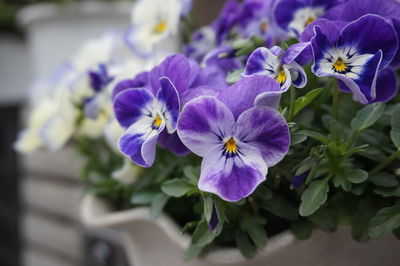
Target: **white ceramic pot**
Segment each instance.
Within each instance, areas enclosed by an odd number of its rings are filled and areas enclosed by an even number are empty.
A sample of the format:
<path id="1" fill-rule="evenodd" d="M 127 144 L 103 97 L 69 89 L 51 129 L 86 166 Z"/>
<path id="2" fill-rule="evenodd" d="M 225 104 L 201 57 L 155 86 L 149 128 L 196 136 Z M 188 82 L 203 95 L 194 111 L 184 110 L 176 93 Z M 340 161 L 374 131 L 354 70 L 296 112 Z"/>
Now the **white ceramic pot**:
<path id="1" fill-rule="evenodd" d="M 77 50 L 83 42 L 89 39 L 98 37 L 107 30 L 115 29 L 120 30 L 126 30 L 130 24 L 130 13 L 132 6 L 132 1 L 83 1 L 63 5 L 51 3 L 34 4 L 26 7 L 19 12 L 18 19 L 21 25 L 26 29 L 29 51 L 32 59 L 33 73 L 34 77 L 41 77 L 49 75 L 58 65 L 71 57 Z"/>
<path id="2" fill-rule="evenodd" d="M 188 262 L 182 260 L 185 251 L 191 241 L 187 235 L 182 235 L 179 227 L 167 216 L 163 214 L 156 220 L 149 219 L 149 208 L 136 208 L 131 210 L 115 212 L 105 201 L 89 194 L 82 200 L 81 213 L 84 225 L 91 228 L 112 228 L 120 230 L 123 236 L 123 244 L 131 266 L 220 266 L 224 265 L 257 266 L 354 266 L 362 265 L 367 266 L 383 265 L 388 266 L 398 266 L 400 261 L 400 241 L 391 236 L 369 242 L 365 244 L 358 243 L 351 240 L 349 229 L 342 228 L 332 235 L 316 231 L 308 241 L 296 241 L 290 232 L 284 232 L 269 239 L 267 247 L 259 251 L 252 260 L 245 260 L 237 249 L 222 248 L 211 251 L 201 257 Z"/>

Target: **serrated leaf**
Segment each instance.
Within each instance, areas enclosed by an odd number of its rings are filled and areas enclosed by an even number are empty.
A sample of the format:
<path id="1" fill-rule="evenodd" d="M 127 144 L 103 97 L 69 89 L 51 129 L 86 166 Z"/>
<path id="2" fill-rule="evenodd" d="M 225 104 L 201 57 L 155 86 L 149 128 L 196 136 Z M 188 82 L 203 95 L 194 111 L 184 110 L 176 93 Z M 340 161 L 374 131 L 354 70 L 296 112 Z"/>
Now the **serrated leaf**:
<path id="1" fill-rule="evenodd" d="M 267 235 L 263 227 L 256 219 L 248 218 L 244 220 L 242 224 L 243 230 L 247 232 L 253 242 L 255 243 L 258 248 L 264 248 L 267 243 Z"/>
<path id="2" fill-rule="evenodd" d="M 256 250 L 254 245 L 251 242 L 246 233 L 240 230 L 237 230 L 235 233 L 235 240 L 238 247 L 238 248 L 244 257 L 248 259 L 252 258 L 254 255 Z"/>
<path id="3" fill-rule="evenodd" d="M 196 185 L 198 181 L 199 177 L 199 173 L 194 167 L 189 165 L 190 166 L 185 166 L 183 169 L 184 176 L 188 179 L 191 183 Z"/>
<path id="4" fill-rule="evenodd" d="M 312 102 L 323 90 L 323 88 L 317 88 L 319 89 L 315 89 L 309 92 L 305 95 L 299 98 L 295 101 L 294 110 L 294 115 L 295 115 Z"/>
<path id="5" fill-rule="evenodd" d="M 150 217 L 151 219 L 155 219 L 159 216 L 166 204 L 169 198 L 168 196 L 162 193 L 158 193 L 154 198 L 151 204 L 150 209 Z"/>
<path id="6" fill-rule="evenodd" d="M 359 111 L 357 112 L 356 116 L 351 122 L 351 126 L 354 131 L 360 132 L 366 129 L 371 126 L 380 118 L 383 113 L 385 108 L 385 104 L 383 103 L 373 103 L 375 104 L 370 104 L 366 106 Z"/>
<path id="7" fill-rule="evenodd" d="M 391 125 L 392 129 L 390 133 L 391 139 L 397 148 L 400 148 L 400 105 L 397 105 L 395 108 L 393 113 L 391 117 Z"/>
<path id="8" fill-rule="evenodd" d="M 379 172 L 381 173 L 377 173 L 370 176 L 368 180 L 374 184 L 381 187 L 394 187 L 398 185 L 399 183 L 398 179 L 395 176 L 385 172 Z"/>
<path id="9" fill-rule="evenodd" d="M 399 227 L 400 227 L 400 201 L 395 204 L 395 205 L 391 207 L 387 207 L 380 210 L 378 212 L 372 219 L 370 223 L 369 230 L 369 236 L 372 238 L 376 238 L 382 236 L 391 232 Z"/>
<path id="10" fill-rule="evenodd" d="M 204 221 L 203 221 L 199 223 L 194 232 L 192 236 L 192 244 L 196 246 L 204 246 L 212 242 L 216 236 L 217 235 L 214 231 L 210 230 L 209 231 L 208 224 Z"/>
<path id="11" fill-rule="evenodd" d="M 352 170 L 346 171 L 346 175 L 349 181 L 353 183 L 358 184 L 363 182 L 367 180 L 368 178 L 368 172 L 365 171 L 360 169 L 354 169 L 356 170 Z"/>
<path id="12" fill-rule="evenodd" d="M 300 206 L 299 212 L 301 216 L 308 216 L 315 212 L 321 206 L 326 202 L 327 198 L 327 194 L 329 190 L 328 179 L 323 179 L 325 180 L 319 180 L 313 181 L 310 185 L 303 193 L 301 199 L 302 200 Z"/>
<path id="13" fill-rule="evenodd" d="M 295 236 L 298 240 L 304 240 L 308 239 L 311 235 L 314 227 L 312 223 L 305 219 L 301 219 L 292 223 L 290 229 L 291 231 Z"/>
<path id="14" fill-rule="evenodd" d="M 337 228 L 338 222 L 338 218 L 334 212 L 326 208 L 320 208 L 315 212 L 307 218 L 315 225 L 322 230 L 326 232 L 334 232 Z"/>
<path id="15" fill-rule="evenodd" d="M 193 186 L 184 180 L 182 179 L 177 178 L 167 181 L 162 184 L 161 189 L 166 195 L 173 197 L 181 197 L 190 191 L 193 187 Z"/>
<path id="16" fill-rule="evenodd" d="M 303 135 L 305 134 L 298 133 L 294 133 L 291 137 L 291 145 L 295 145 L 299 144 L 303 142 L 307 139 L 307 136 Z"/>

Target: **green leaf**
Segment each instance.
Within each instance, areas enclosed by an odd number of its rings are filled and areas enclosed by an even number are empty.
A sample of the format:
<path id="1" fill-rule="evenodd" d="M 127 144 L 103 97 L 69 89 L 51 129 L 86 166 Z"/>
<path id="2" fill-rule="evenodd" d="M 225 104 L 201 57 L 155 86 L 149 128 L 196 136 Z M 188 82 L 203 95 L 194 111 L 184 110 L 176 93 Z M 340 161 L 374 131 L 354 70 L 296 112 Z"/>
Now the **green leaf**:
<path id="1" fill-rule="evenodd" d="M 367 242 L 370 238 L 368 234 L 369 225 L 372 218 L 376 215 L 377 211 L 376 207 L 374 207 L 373 200 L 370 198 L 365 198 L 360 201 L 360 202 L 359 206 L 354 214 L 352 222 L 352 237 L 356 240 L 362 242 Z"/>
<path id="2" fill-rule="evenodd" d="M 162 193 L 158 193 L 153 200 L 150 207 L 150 217 L 151 219 L 155 219 L 159 216 L 166 204 L 169 198 L 168 196 Z"/>
<path id="3" fill-rule="evenodd" d="M 366 129 L 371 126 L 380 118 L 383 113 L 385 108 L 385 104 L 381 103 L 373 103 L 375 104 L 370 104 L 358 111 L 356 116 L 351 122 L 351 126 L 354 131 L 360 132 Z"/>
<path id="4" fill-rule="evenodd" d="M 184 261 L 188 262 L 189 261 L 194 258 L 199 256 L 201 254 L 203 247 L 201 246 L 196 246 L 192 244 L 191 243 L 189 247 L 186 251 L 184 255 Z"/>
<path id="5" fill-rule="evenodd" d="M 244 219 L 244 220 L 242 224 L 243 230 L 247 232 L 251 239 L 256 245 L 259 248 L 264 248 L 267 243 L 267 235 L 262 225 L 256 219 L 248 218 Z"/>
<path id="6" fill-rule="evenodd" d="M 396 177 L 395 176 L 385 172 L 381 172 L 372 175 L 369 177 L 369 181 L 378 186 L 383 187 L 394 187 L 398 185 L 399 183 Z"/>
<path id="7" fill-rule="evenodd" d="M 400 105 L 397 105 L 395 108 L 393 113 L 391 117 L 391 125 L 392 129 L 390 133 L 391 139 L 397 148 L 400 148 Z"/>
<path id="8" fill-rule="evenodd" d="M 203 221 L 199 223 L 194 232 L 192 236 L 192 244 L 196 246 L 204 246 L 212 242 L 216 236 L 216 233 L 213 231 L 209 230 L 208 225 L 206 222 L 207 221 Z"/>
<path id="9" fill-rule="evenodd" d="M 183 196 L 190 191 L 193 187 L 193 186 L 183 179 L 176 178 L 171 180 L 167 181 L 162 184 L 161 189 L 166 195 L 173 197 L 181 197 Z"/>
<path id="10" fill-rule="evenodd" d="M 398 228 L 394 230 L 393 229 L 393 234 L 394 234 L 396 238 L 400 240 L 400 227 Z"/>
<path id="11" fill-rule="evenodd" d="M 308 216 L 309 220 L 315 225 L 322 230 L 326 232 L 334 232 L 337 228 L 338 222 L 338 218 L 333 211 L 330 210 L 326 208 L 320 208 L 320 209 L 313 213 L 312 215 Z"/>
<path id="12" fill-rule="evenodd" d="M 372 238 L 376 238 L 384 235 L 400 227 L 400 200 L 393 206 L 384 208 L 379 211 L 378 212 L 375 217 L 373 217 L 370 223 L 369 232 L 369 236 Z"/>
<path id="13" fill-rule="evenodd" d="M 305 219 L 301 219 L 292 223 L 290 229 L 295 236 L 298 240 L 304 240 L 308 239 L 311 235 L 314 227 L 312 223 Z"/>
<path id="14" fill-rule="evenodd" d="M 310 185 L 303 193 L 301 199 L 302 200 L 300 206 L 299 212 L 301 216 L 308 216 L 315 212 L 318 208 L 326 202 L 327 198 L 327 194 L 329 190 L 328 179 L 323 179 L 325 180 L 319 180 L 313 181 Z"/>
<path id="15" fill-rule="evenodd" d="M 142 191 L 138 191 L 133 194 L 131 199 L 131 203 L 136 204 L 149 204 L 153 201 L 155 197 L 158 193 L 156 190 L 144 190 Z"/>
<path id="16" fill-rule="evenodd" d="M 291 140 L 291 145 L 295 145 L 299 144 L 303 142 L 307 139 L 307 138 L 308 137 L 303 134 L 297 132 L 293 134 L 292 133 Z"/>
<path id="17" fill-rule="evenodd" d="M 186 166 L 183 168 L 183 172 L 185 176 L 186 177 L 187 177 L 189 181 L 193 184 L 197 185 L 199 177 L 199 171 L 194 168 L 195 167 L 188 165 L 190 166 Z"/>
<path id="18" fill-rule="evenodd" d="M 299 133 L 303 134 L 320 142 L 325 144 L 329 144 L 329 140 L 326 135 L 323 134 L 319 132 L 310 130 L 301 130 Z"/>
<path id="19" fill-rule="evenodd" d="M 204 199 L 204 215 L 207 222 L 207 223 L 210 222 L 212 216 L 213 206 L 213 201 L 211 196 L 205 196 Z"/>
<path id="20" fill-rule="evenodd" d="M 298 216 L 296 208 L 293 206 L 283 197 L 274 193 L 270 199 L 260 201 L 260 207 L 269 211 L 275 215 L 279 217 L 285 218 L 291 220 L 296 220 Z"/>
<path id="21" fill-rule="evenodd" d="M 240 80 L 242 78 L 241 74 L 243 73 L 243 69 L 237 69 L 239 70 L 235 70 L 231 72 L 229 72 L 226 78 L 226 82 L 229 84 L 233 84 Z"/>
<path id="22" fill-rule="evenodd" d="M 373 192 L 384 197 L 400 197 L 400 186 L 393 188 L 377 188 L 373 190 Z"/>
<path id="23" fill-rule="evenodd" d="M 235 233 L 235 237 L 236 243 L 240 251 L 245 258 L 249 259 L 253 257 L 256 251 L 255 247 L 251 242 L 246 233 L 240 230 L 237 230 Z"/>
<path id="24" fill-rule="evenodd" d="M 294 108 L 294 115 L 295 115 L 312 102 L 323 90 L 323 88 L 317 88 L 319 89 L 315 89 L 307 93 L 306 95 L 299 98 L 295 101 Z"/>
<path id="25" fill-rule="evenodd" d="M 346 175 L 349 181 L 356 184 L 361 183 L 368 179 L 368 172 L 365 171 L 360 169 L 355 169 L 357 170 L 352 170 L 346 171 Z"/>

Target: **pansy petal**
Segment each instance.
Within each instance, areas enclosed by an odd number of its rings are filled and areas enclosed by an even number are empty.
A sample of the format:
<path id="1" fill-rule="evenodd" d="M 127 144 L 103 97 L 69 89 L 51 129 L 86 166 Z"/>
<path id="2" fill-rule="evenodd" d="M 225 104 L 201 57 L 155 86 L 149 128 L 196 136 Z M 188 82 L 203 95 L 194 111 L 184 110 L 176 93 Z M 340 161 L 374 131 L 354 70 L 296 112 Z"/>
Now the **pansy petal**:
<path id="1" fill-rule="evenodd" d="M 263 157 L 268 166 L 270 167 L 275 165 L 282 160 L 287 153 L 290 145 L 290 132 L 285 118 L 277 111 L 268 107 L 254 107 L 241 114 L 236 123 L 235 137 L 241 141 L 260 150 Z"/>
<path id="2" fill-rule="evenodd" d="M 376 97 L 374 101 L 375 102 L 386 102 L 390 100 L 397 94 L 398 90 L 397 81 L 395 72 L 390 68 L 388 67 L 379 71 L 376 86 Z"/>
<path id="3" fill-rule="evenodd" d="M 254 106 L 254 102 L 257 96 L 263 93 L 279 88 L 279 84 L 272 78 L 267 76 L 259 75 L 254 75 L 256 76 L 245 77 L 240 80 L 233 85 L 221 91 L 218 97 L 232 112 L 236 119 L 241 113 L 246 110 Z M 289 72 L 286 73 L 290 76 Z"/>
<path id="4" fill-rule="evenodd" d="M 201 87 L 191 88 L 185 92 L 185 94 L 181 97 L 183 102 L 182 106 L 183 105 L 192 100 L 200 96 L 212 96 L 216 97 L 220 94 L 221 90 L 213 87 L 205 86 L 199 86 Z"/>
<path id="5" fill-rule="evenodd" d="M 303 68 L 298 64 L 295 62 L 290 63 L 287 67 L 290 72 L 292 83 L 295 87 L 300 88 L 306 87 L 305 86 L 307 82 L 307 77 L 305 72 Z"/>
<path id="6" fill-rule="evenodd" d="M 112 93 L 112 98 L 113 100 L 116 96 L 116 95 L 125 90 L 132 88 L 139 88 L 146 87 L 148 84 L 148 72 L 141 72 L 143 73 L 139 73 L 134 79 L 129 79 L 120 81 L 115 87 Z"/>
<path id="7" fill-rule="evenodd" d="M 199 189 L 203 191 L 215 194 L 222 198 L 224 201 L 235 202 L 249 196 L 256 189 L 259 184 L 265 180 L 268 169 L 261 155 L 258 150 L 244 143 L 238 144 L 238 149 L 240 149 L 240 155 L 236 155 L 235 157 L 227 157 L 222 154 L 223 144 L 217 145 L 212 148 L 203 159 L 201 167 L 201 173 L 198 185 Z"/>
<path id="8" fill-rule="evenodd" d="M 363 16 L 357 20 L 350 23 L 345 27 L 344 27 L 338 40 L 338 47 L 354 47 L 359 54 L 375 54 L 380 50 L 382 50 L 383 54 L 382 62 L 380 67 L 383 68 L 391 62 L 396 53 L 398 44 L 396 32 L 391 24 L 383 18 L 379 16 L 371 14 Z"/>
<path id="9" fill-rule="evenodd" d="M 172 134 L 170 134 L 164 130 L 160 134 L 158 138 L 158 142 L 160 146 L 171 151 L 177 155 L 185 155 L 189 153 L 190 151 L 182 142 L 176 132 Z"/>
<path id="10" fill-rule="evenodd" d="M 185 146 L 189 148 L 194 153 L 200 156 L 205 156 L 208 151 L 217 144 L 222 142 L 225 137 L 231 135 L 234 127 L 235 121 L 233 114 L 226 105 L 214 97 L 208 96 L 201 96 L 192 100 L 185 105 L 178 121 L 178 135 Z"/>
<path id="11" fill-rule="evenodd" d="M 65 119 L 61 116 L 55 116 L 46 122 L 43 127 L 40 131 L 40 135 L 43 141 L 43 142 L 50 151 L 57 151 L 61 149 L 65 145 L 75 132 L 75 122 L 68 119 Z"/>
<path id="12" fill-rule="evenodd" d="M 186 57 L 182 55 L 177 54 L 168 57 L 159 65 L 152 70 L 149 75 L 149 79 L 152 89 L 156 93 L 160 87 L 160 78 L 165 76 L 169 78 L 170 80 L 175 86 L 179 94 L 181 94 L 188 88 L 189 84 L 189 79 L 191 71 L 189 62 Z"/>
<path id="13" fill-rule="evenodd" d="M 153 119 L 149 117 L 143 116 L 140 119 L 130 126 L 127 130 L 121 137 L 118 144 L 120 152 L 128 157 L 135 163 L 143 167 L 150 167 L 154 163 L 156 150 L 157 138 L 160 133 L 165 127 L 164 120 L 161 125 L 157 128 L 152 127 Z"/>
<path id="14" fill-rule="evenodd" d="M 117 119 L 121 126 L 127 128 L 135 122 L 142 116 L 143 112 L 143 108 L 144 108 L 156 99 L 151 93 L 151 92 L 146 89 L 142 88 L 135 88 L 133 89 L 129 89 L 122 92 L 118 94 L 114 100 L 113 107 L 114 105 L 114 111 Z"/>
<path id="15" fill-rule="evenodd" d="M 398 48 L 396 54 L 391 63 L 391 68 L 392 66 L 395 70 L 396 69 L 400 68 L 400 48 Z M 400 46 L 400 19 L 391 19 L 392 23 L 393 26 L 396 32 L 398 39 L 399 46 Z"/>
<path id="16" fill-rule="evenodd" d="M 163 104 L 163 108 L 162 112 L 165 119 L 166 127 L 169 133 L 173 133 L 176 129 L 176 125 L 179 115 L 180 107 L 180 103 L 178 93 L 173 83 L 167 77 L 163 77 L 159 80 L 161 87 L 157 94 L 157 99 Z"/>
<path id="17" fill-rule="evenodd" d="M 301 65 L 305 65 L 309 63 L 311 61 L 312 57 L 312 51 L 311 44 L 308 42 L 303 42 L 292 45 L 285 52 L 282 57 L 282 62 L 285 64 L 290 64 L 295 61 Z"/>
<path id="18" fill-rule="evenodd" d="M 260 47 L 255 50 L 249 57 L 246 64 L 245 70 L 243 74 L 244 76 L 248 76 L 256 74 L 263 74 L 268 75 L 270 76 L 275 75 L 275 67 L 280 63 L 279 58 L 275 55 L 268 49 L 264 47 Z"/>
<path id="19" fill-rule="evenodd" d="M 341 30 L 346 24 L 345 22 L 341 22 L 331 21 L 324 18 L 320 18 L 310 23 L 304 30 L 301 35 L 301 42 L 310 42 L 313 37 L 314 37 L 315 33 L 314 29 L 316 25 L 320 28 L 321 32 L 325 34 L 331 43 L 335 43 L 338 39 L 340 35 Z"/>

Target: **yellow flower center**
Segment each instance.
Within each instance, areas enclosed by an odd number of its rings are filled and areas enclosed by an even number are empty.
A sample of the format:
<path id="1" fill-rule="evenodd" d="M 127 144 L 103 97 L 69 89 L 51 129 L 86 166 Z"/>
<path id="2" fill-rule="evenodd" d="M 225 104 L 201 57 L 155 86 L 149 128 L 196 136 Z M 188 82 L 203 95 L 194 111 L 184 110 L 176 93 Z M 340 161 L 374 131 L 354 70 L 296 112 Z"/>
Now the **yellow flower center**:
<path id="1" fill-rule="evenodd" d="M 286 80 L 286 74 L 284 70 L 281 70 L 278 74 L 276 78 L 276 80 L 279 84 L 283 84 Z"/>
<path id="2" fill-rule="evenodd" d="M 264 21 L 261 25 L 261 30 L 263 33 L 267 32 L 268 28 L 268 24 L 265 22 Z"/>
<path id="3" fill-rule="evenodd" d="M 234 139 L 231 137 L 225 144 L 225 148 L 228 153 L 236 153 L 237 151 L 237 145 Z"/>
<path id="4" fill-rule="evenodd" d="M 161 126 L 162 122 L 162 118 L 158 115 L 157 115 L 154 120 L 153 123 L 153 128 L 157 129 Z"/>
<path id="5" fill-rule="evenodd" d="M 167 26 L 166 22 L 162 21 L 158 23 L 154 28 L 154 32 L 160 34 L 161 34 L 165 32 L 167 28 Z"/>
<path id="6" fill-rule="evenodd" d="M 334 70 L 337 72 L 342 72 L 346 71 L 347 67 L 346 63 L 344 62 L 342 58 L 339 57 L 335 63 L 333 65 Z"/>
<path id="7" fill-rule="evenodd" d="M 313 22 L 315 19 L 315 18 L 310 16 L 310 18 L 309 16 L 305 23 L 306 26 Z"/>

